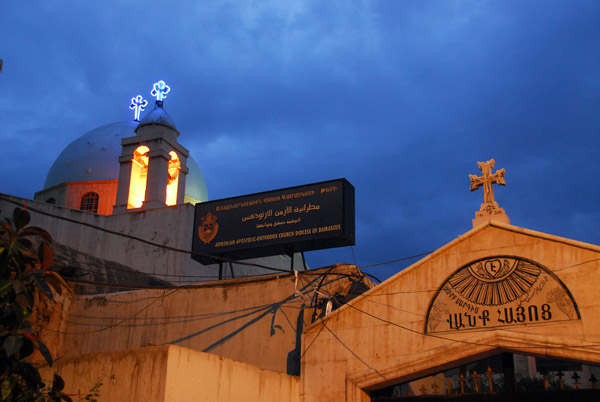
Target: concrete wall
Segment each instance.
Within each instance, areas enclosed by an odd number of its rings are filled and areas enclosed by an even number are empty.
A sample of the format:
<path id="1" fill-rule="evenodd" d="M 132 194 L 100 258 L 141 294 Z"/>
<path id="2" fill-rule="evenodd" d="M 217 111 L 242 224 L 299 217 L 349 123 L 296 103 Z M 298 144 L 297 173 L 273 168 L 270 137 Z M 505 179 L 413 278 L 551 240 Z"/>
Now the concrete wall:
<path id="1" fill-rule="evenodd" d="M 4 195 L 0 196 L 0 210 L 3 216 L 11 216 L 14 207 L 26 204 L 31 217 L 31 225 L 40 227 L 48 231 L 55 241 L 77 250 L 105 260 L 114 261 L 165 280 L 176 278 L 188 272 L 197 272 L 201 265 L 190 258 L 190 254 L 171 251 L 78 223 L 80 222 L 111 231 L 144 239 L 164 246 L 187 250 L 191 249 L 193 225 L 194 206 L 186 204 L 154 210 L 150 210 L 117 215 L 105 216 L 45 203 Z M 206 275 L 214 274 L 214 269 L 202 269 Z M 66 218 L 70 221 L 58 218 Z"/>
<path id="2" fill-rule="evenodd" d="M 295 275 L 289 274 L 208 283 L 189 288 L 180 288 L 161 290 L 143 290 L 93 296 L 77 296 L 70 298 L 67 314 L 43 335 L 53 338 L 53 353 L 61 359 L 84 354 L 172 344 L 249 363 L 261 368 L 289 374 L 299 374 L 300 336 L 298 331 L 311 321 L 313 310 L 309 308 L 316 287 L 329 294 L 346 294 L 351 284 L 345 274 L 361 274 L 354 266 L 339 266 L 299 274 L 298 289 L 303 295 L 295 295 Z M 56 329 L 61 333 L 55 341 Z M 57 315 L 65 310 L 57 308 Z"/>
<path id="3" fill-rule="evenodd" d="M 75 401 L 78 394 L 85 395 L 96 383 L 101 382 L 99 401 L 140 402 L 167 402 L 200 401 L 220 402 L 240 400 L 275 402 L 286 401 L 295 402 L 299 401 L 299 379 L 283 374 L 257 368 L 251 365 L 180 347 L 170 345 L 158 347 L 150 347 L 114 352 L 90 354 L 73 358 L 61 359 L 51 368 L 42 369 L 43 379 L 51 379 L 54 372 L 58 372 L 66 382 L 65 393 L 73 395 Z"/>
<path id="4" fill-rule="evenodd" d="M 300 402 L 300 378 L 257 368 L 249 364 L 228 359 L 214 355 L 171 346 L 169 352 L 165 398 L 167 402 L 196 401 L 216 402 L 245 401 Z"/>
<path id="5" fill-rule="evenodd" d="M 303 401 L 369 401 L 368 390 L 418 378 L 504 350 L 525 354 L 570 359 L 596 364 L 600 363 L 600 299 L 597 295 L 596 284 L 600 282 L 600 247 L 501 224 L 493 224 L 479 227 L 471 231 L 357 298 L 325 319 L 317 322 L 304 331 L 302 343 L 304 356 L 301 370 Z M 535 324 L 521 324 L 508 327 L 450 332 L 434 336 L 424 333 L 425 321 L 431 301 L 443 282 L 461 267 L 476 260 L 497 255 L 515 256 L 530 259 L 544 266 L 560 279 L 570 291 L 581 313 L 581 320 Z"/>
<path id="6" fill-rule="evenodd" d="M 31 225 L 40 227 L 48 231 L 54 240 L 66 246 L 98 258 L 116 262 L 175 284 L 214 280 L 219 278 L 219 265 L 202 265 L 191 258 L 194 215 L 194 206 L 190 204 L 183 204 L 170 207 L 133 212 L 117 215 L 100 215 L 38 201 L 0 194 L 0 217 L 10 217 L 15 207 L 26 205 L 32 217 Z M 292 264 L 289 256 L 272 256 L 247 261 L 260 265 L 288 270 Z M 269 274 L 275 271 L 258 267 L 233 263 L 234 277 L 239 277 Z M 81 223 L 146 240 L 165 247 L 158 247 L 133 239 L 81 224 Z M 300 254 L 295 254 L 294 262 L 296 269 L 302 269 Z M 223 278 L 231 278 L 229 265 L 224 264 Z M 189 251 L 184 253 L 165 248 L 169 247 Z"/>

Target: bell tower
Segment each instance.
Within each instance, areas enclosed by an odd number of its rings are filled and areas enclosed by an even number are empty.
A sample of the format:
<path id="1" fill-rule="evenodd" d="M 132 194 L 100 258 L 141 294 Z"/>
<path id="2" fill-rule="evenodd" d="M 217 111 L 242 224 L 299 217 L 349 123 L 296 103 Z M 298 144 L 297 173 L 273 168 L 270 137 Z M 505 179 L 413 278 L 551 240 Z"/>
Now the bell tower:
<path id="1" fill-rule="evenodd" d="M 156 208 L 180 204 L 184 202 L 186 178 L 189 171 L 186 163 L 190 152 L 176 140 L 180 134 L 176 128 L 173 121 L 163 108 L 163 101 L 170 89 L 162 80 L 154 84 L 151 94 L 156 97 L 155 108 L 143 118 L 135 130 L 136 136 L 121 139 L 122 152 L 119 158 L 120 167 L 116 203 L 113 209 L 113 214 L 119 214 L 131 211 Z M 135 119 L 139 120 L 139 114 L 148 103 L 139 95 L 132 99 L 131 108 L 135 110 Z"/>

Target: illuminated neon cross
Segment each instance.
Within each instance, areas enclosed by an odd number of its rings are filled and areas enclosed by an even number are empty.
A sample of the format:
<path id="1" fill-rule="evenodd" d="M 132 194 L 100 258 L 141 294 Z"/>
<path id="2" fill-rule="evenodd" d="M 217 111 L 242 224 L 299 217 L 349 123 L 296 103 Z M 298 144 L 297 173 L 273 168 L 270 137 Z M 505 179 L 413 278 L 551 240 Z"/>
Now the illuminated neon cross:
<path id="1" fill-rule="evenodd" d="M 492 184 L 506 185 L 505 178 L 505 169 L 501 169 L 492 174 L 492 170 L 495 164 L 495 160 L 493 159 L 486 162 L 478 162 L 478 167 L 482 172 L 482 176 L 469 175 L 471 183 L 470 191 L 475 191 L 483 184 L 484 202 L 481 207 L 482 211 L 489 209 L 497 209 L 499 204 L 495 203 Z"/>
<path id="2" fill-rule="evenodd" d="M 139 121 L 140 115 L 140 113 L 144 110 L 148 103 L 141 95 L 137 95 L 137 96 L 131 99 L 130 109 L 134 110 L 134 119 L 135 121 Z"/>
<path id="3" fill-rule="evenodd" d="M 166 85 L 164 81 L 160 80 L 160 81 L 154 84 L 151 93 L 152 97 L 156 97 L 156 100 L 162 102 L 166 95 L 170 91 L 170 87 Z"/>

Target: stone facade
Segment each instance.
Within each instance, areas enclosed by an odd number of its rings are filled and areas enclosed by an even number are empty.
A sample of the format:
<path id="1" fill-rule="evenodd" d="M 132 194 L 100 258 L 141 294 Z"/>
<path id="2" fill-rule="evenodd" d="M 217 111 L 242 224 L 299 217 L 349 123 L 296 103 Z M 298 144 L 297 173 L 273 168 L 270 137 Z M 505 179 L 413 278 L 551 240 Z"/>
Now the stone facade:
<path id="1" fill-rule="evenodd" d="M 472 230 L 374 288 L 361 295 L 329 316 L 311 325 L 303 332 L 302 389 L 303 401 L 370 401 L 370 392 L 384 387 L 425 377 L 452 367 L 506 351 L 528 355 L 543 356 L 595 364 L 600 364 L 600 303 L 594 284 L 600 282 L 600 247 L 495 222 L 489 222 Z M 539 280 L 513 301 L 515 308 L 505 300 L 466 304 L 468 297 L 462 294 L 454 298 L 454 304 L 443 306 L 436 312 L 431 303 L 443 290 L 443 285 L 461 269 L 479 262 L 511 259 L 518 258 L 540 265 Z M 462 314 L 466 325 L 466 314 L 481 316 L 485 310 L 505 321 L 488 328 L 463 326 L 433 333 L 426 325 L 433 313 L 440 320 L 453 322 L 457 314 Z M 519 301 L 524 308 L 540 302 L 538 315 L 517 320 Z M 563 284 L 574 303 L 575 313 L 555 295 L 562 294 L 559 284 Z M 513 322 L 508 323 L 503 315 L 513 310 Z M 496 276 L 498 283 L 506 283 L 502 276 Z M 552 321 L 552 313 L 561 319 Z"/>

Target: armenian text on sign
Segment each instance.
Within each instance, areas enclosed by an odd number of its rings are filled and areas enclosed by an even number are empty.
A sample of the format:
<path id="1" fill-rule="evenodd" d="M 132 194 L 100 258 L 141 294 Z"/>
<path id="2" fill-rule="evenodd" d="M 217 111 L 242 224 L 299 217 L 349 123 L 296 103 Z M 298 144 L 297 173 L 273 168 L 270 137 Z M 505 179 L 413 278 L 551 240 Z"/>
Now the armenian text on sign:
<path id="1" fill-rule="evenodd" d="M 215 264 L 214 256 L 237 260 L 343 246 L 354 245 L 354 187 L 344 179 L 335 180 L 244 196 L 196 204 L 192 257 L 203 264 Z"/>
<path id="2" fill-rule="evenodd" d="M 491 328 L 504 326 L 574 320 L 580 318 L 578 309 L 569 291 L 556 276 L 540 265 L 522 258 L 503 256 L 497 256 L 473 262 L 461 268 L 445 281 L 431 302 L 427 316 L 425 331 L 429 333 Z"/>

